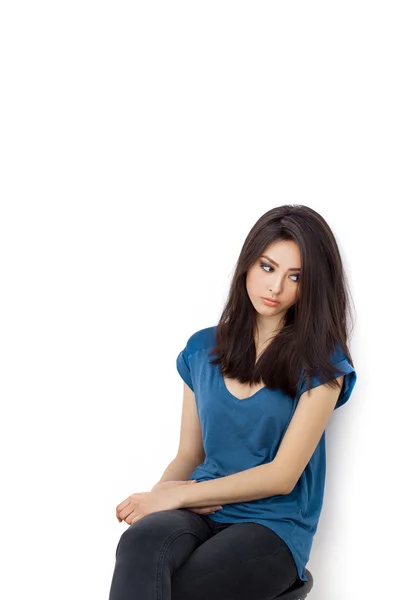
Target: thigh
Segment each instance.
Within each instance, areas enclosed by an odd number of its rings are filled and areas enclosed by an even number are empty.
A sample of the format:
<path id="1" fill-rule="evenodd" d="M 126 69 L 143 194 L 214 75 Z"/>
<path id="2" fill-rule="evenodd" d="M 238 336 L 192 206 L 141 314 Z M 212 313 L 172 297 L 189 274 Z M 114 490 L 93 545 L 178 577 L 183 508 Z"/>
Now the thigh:
<path id="1" fill-rule="evenodd" d="M 173 572 L 171 582 L 172 600 L 244 600 L 271 600 L 291 586 L 298 576 L 296 564 L 288 547 L 282 539 L 270 529 L 258 523 L 246 522 L 248 523 L 235 523 L 217 533 L 195 549 L 184 564 Z"/>
<path id="2" fill-rule="evenodd" d="M 184 509 L 174 509 L 155 512 L 147 515 L 129 526 L 121 536 L 116 549 L 116 556 L 128 553 L 134 554 L 137 560 L 139 554 L 147 562 L 152 554 L 158 560 L 163 549 L 170 548 L 176 548 L 181 551 L 182 557 L 174 557 L 172 551 L 170 551 L 172 562 L 177 564 L 187 557 L 184 552 L 190 553 L 195 547 L 208 539 L 212 534 L 212 530 L 207 524 L 203 516 Z M 171 543 L 178 538 L 184 539 L 178 544 Z"/>
<path id="3" fill-rule="evenodd" d="M 166 598 L 171 598 L 171 572 L 182 565 L 196 548 L 212 536 L 213 530 L 203 516 L 184 509 L 172 509 L 149 514 L 134 523 L 122 533 L 116 551 L 116 562 L 111 584 L 109 600 L 120 600 L 128 598 Z"/>

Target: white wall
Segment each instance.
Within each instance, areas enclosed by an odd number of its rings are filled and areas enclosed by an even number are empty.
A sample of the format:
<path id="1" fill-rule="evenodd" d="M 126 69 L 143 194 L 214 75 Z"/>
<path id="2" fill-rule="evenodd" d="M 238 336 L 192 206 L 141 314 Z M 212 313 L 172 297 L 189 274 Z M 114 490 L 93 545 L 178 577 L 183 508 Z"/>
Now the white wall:
<path id="1" fill-rule="evenodd" d="M 394 208 L 399 196 L 399 16 L 396 2 L 213 2 L 79 2 L 11 2 L 1 6 L 1 205 L 0 224 L 2 457 L 1 538 L 2 587 L 8 600 L 31 596 L 47 599 L 107 599 L 117 543 L 127 524 L 116 521 L 115 507 L 131 493 L 146 491 L 157 481 L 178 448 L 183 384 L 175 368 L 175 359 L 191 332 L 217 323 L 240 248 L 251 226 L 266 210 L 284 203 L 306 204 L 319 211 L 330 224 L 340 245 L 358 315 L 351 347 L 359 379 L 350 402 L 334 413 L 327 432 L 328 468 L 324 509 L 308 566 L 316 579 L 310 598 L 320 600 L 393 597 L 399 529 L 394 490 L 398 468 L 399 393 L 398 388 L 398 224 Z"/>

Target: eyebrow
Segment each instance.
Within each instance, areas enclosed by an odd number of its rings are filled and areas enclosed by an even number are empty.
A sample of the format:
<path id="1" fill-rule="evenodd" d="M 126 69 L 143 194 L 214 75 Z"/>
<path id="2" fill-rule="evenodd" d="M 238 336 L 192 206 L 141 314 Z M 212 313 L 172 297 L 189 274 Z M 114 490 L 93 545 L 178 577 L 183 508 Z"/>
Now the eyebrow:
<path id="1" fill-rule="evenodd" d="M 278 263 L 277 263 L 269 257 L 266 255 L 264 254 L 260 256 L 267 258 L 271 263 L 272 263 L 276 266 L 279 267 Z M 288 271 L 301 271 L 301 268 L 289 268 Z"/>

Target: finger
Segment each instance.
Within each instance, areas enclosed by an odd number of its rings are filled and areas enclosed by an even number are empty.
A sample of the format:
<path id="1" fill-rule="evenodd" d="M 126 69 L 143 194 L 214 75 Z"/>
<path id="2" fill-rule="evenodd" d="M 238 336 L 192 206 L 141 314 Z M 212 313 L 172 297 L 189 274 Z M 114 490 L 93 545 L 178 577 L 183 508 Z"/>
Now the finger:
<path id="1" fill-rule="evenodd" d="M 135 513 L 135 507 L 131 505 L 130 505 L 122 511 L 120 511 L 120 518 L 124 520 L 128 519 L 126 518 L 128 517 L 134 513 Z M 137 511 L 135 515 L 136 517 L 137 513 Z"/>
<path id="2" fill-rule="evenodd" d="M 130 497 L 128 497 L 117 506 L 117 510 L 120 510 L 124 508 L 128 505 L 130 501 Z"/>
<path id="3" fill-rule="evenodd" d="M 128 497 L 128 498 L 119 504 L 116 508 L 116 513 L 118 519 L 118 516 L 125 507 L 129 505 L 130 501 L 130 497 Z"/>

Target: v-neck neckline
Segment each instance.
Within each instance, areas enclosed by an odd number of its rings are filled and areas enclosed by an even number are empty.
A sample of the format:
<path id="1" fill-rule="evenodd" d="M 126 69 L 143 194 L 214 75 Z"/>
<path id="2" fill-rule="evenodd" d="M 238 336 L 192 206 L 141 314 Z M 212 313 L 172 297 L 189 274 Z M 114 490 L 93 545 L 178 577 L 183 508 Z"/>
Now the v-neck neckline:
<path id="1" fill-rule="evenodd" d="M 251 400 L 257 396 L 259 395 L 259 393 L 267 389 L 265 385 L 250 396 L 246 398 L 241 399 L 237 398 L 234 394 L 231 393 L 226 384 L 225 380 L 221 371 L 219 367 L 218 369 L 218 376 L 221 381 L 223 390 L 232 398 L 238 403 L 243 402 L 247 400 Z M 263 351 L 263 352 L 257 356 L 256 360 L 256 364 L 265 350 L 265 347 Z"/>
<path id="2" fill-rule="evenodd" d="M 225 392 L 238 403 L 255 398 L 258 394 L 266 389 L 265 385 L 250 396 L 246 398 L 240 399 L 235 396 L 228 388 L 226 384 L 225 380 L 221 372 L 219 371 L 218 375 L 222 383 L 222 386 Z"/>

